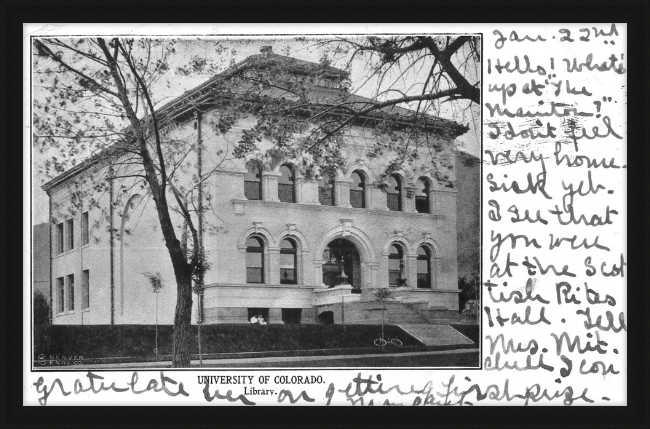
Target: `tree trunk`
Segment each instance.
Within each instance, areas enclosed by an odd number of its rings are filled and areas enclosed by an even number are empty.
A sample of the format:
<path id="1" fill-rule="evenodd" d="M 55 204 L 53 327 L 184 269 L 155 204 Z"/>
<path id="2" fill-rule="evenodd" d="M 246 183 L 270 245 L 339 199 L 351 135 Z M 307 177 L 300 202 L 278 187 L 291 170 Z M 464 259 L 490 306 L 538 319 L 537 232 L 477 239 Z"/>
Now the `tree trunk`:
<path id="1" fill-rule="evenodd" d="M 191 279 L 191 275 L 188 275 L 184 278 L 177 278 L 177 300 L 172 341 L 173 341 L 172 354 L 172 367 L 177 368 L 186 368 L 190 367 L 190 354 L 192 333 L 191 327 L 192 294 Z"/>

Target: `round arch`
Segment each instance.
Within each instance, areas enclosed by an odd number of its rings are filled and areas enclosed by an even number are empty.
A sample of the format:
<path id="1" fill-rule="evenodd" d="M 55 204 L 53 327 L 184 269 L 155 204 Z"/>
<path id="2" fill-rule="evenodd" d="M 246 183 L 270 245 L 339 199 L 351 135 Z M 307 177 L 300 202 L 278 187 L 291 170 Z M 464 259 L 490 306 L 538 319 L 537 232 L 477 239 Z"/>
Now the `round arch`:
<path id="1" fill-rule="evenodd" d="M 383 246 L 382 251 L 382 256 L 388 256 L 390 252 L 390 246 L 394 243 L 401 244 L 404 248 L 404 252 L 405 256 L 414 254 L 414 249 L 417 249 L 417 247 L 414 248 L 411 244 L 406 238 L 406 237 L 401 234 L 393 234 L 386 240 Z"/>
<path id="2" fill-rule="evenodd" d="M 428 174 L 424 174 L 414 178 L 416 179 L 413 181 L 416 182 L 420 180 L 424 181 L 428 186 L 429 187 L 429 191 L 433 190 L 436 183 Z"/>
<path id="3" fill-rule="evenodd" d="M 273 238 L 272 234 L 266 229 L 258 225 L 255 225 L 245 230 L 240 236 L 237 247 L 240 251 L 245 252 L 247 247 L 246 243 L 248 239 L 251 235 L 256 235 L 263 239 L 267 248 L 277 247 L 277 245 Z"/>
<path id="4" fill-rule="evenodd" d="M 291 226 L 284 229 L 276 235 L 276 242 L 279 247 L 284 239 L 289 238 L 296 242 L 297 247 L 296 264 L 297 284 L 305 284 L 305 273 L 304 262 L 310 252 L 308 242 L 302 233 L 301 233 Z"/>
<path id="5" fill-rule="evenodd" d="M 342 225 L 340 226 L 334 227 L 324 233 L 318 241 L 316 246 L 314 255 L 315 261 L 319 261 L 326 246 L 333 240 L 337 238 L 343 238 L 347 239 L 357 246 L 361 259 L 361 263 L 375 263 L 376 259 L 374 250 L 372 246 L 372 242 L 366 234 L 358 228 L 350 226 L 348 227 Z"/>
<path id="6" fill-rule="evenodd" d="M 409 179 L 413 176 L 406 173 L 402 168 L 391 173 L 390 176 L 397 176 L 401 182 L 403 188 L 407 186 Z"/>
<path id="7" fill-rule="evenodd" d="M 353 172 L 358 171 L 365 175 L 364 180 L 365 178 L 367 184 L 373 183 L 376 180 L 373 173 L 371 171 L 365 164 L 355 163 L 346 169 L 344 173 L 344 178 L 347 180 L 352 180 L 351 176 Z"/>
<path id="8" fill-rule="evenodd" d="M 413 257 L 417 259 L 417 252 L 420 247 L 425 247 L 431 252 L 430 259 L 430 278 L 428 282 L 430 288 L 437 289 L 438 287 L 438 278 L 442 256 L 442 252 L 440 247 L 429 235 L 424 235 L 414 242 L 413 248 L 416 253 Z M 414 271 L 411 275 L 417 278 L 417 264 Z"/>
<path id="9" fill-rule="evenodd" d="M 295 179 L 304 178 L 303 172 L 300 167 L 300 163 L 294 159 L 285 159 L 281 160 L 278 160 L 272 163 L 272 164 L 268 170 L 268 172 L 278 175 L 280 175 L 280 169 L 284 166 L 289 166 L 293 172 Z"/>
<path id="10" fill-rule="evenodd" d="M 429 248 L 432 252 L 432 258 L 440 258 L 443 256 L 440 247 L 432 238 L 427 236 L 423 236 L 417 240 L 413 244 L 413 249 L 415 253 L 420 246 L 425 246 Z"/>
<path id="11" fill-rule="evenodd" d="M 303 234 L 295 229 L 291 228 L 285 228 L 276 235 L 276 239 L 275 243 L 280 244 L 284 238 L 293 238 L 297 243 L 301 252 L 305 253 L 309 253 L 310 249 L 307 241 Z"/>
<path id="12" fill-rule="evenodd" d="M 361 282 L 360 286 L 363 290 L 364 285 L 376 282 L 376 271 L 378 266 L 375 253 L 370 239 L 363 231 L 344 222 L 343 225 L 331 228 L 320 237 L 314 249 L 314 284 L 323 284 L 323 273 L 322 269 L 323 263 L 322 257 L 323 253 L 330 242 L 338 238 L 343 238 L 353 243 L 359 254 L 361 266 Z"/>

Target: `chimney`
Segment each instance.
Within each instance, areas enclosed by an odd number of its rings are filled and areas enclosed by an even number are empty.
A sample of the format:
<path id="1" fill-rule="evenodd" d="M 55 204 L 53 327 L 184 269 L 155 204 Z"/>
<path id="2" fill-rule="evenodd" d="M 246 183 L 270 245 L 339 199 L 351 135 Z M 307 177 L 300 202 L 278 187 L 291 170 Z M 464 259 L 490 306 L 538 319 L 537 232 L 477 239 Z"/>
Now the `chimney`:
<path id="1" fill-rule="evenodd" d="M 265 45 L 260 48 L 260 52 L 267 56 L 271 55 L 273 53 L 272 48 L 273 47 L 269 45 Z"/>

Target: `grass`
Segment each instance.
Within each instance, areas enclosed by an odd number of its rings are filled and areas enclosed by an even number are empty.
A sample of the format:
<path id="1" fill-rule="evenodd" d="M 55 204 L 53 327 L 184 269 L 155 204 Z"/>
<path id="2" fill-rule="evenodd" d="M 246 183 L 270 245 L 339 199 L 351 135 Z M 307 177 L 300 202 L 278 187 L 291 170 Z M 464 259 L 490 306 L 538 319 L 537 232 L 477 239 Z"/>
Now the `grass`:
<path id="1" fill-rule="evenodd" d="M 204 325 L 201 330 L 203 354 L 307 350 L 322 349 L 347 349 L 365 347 L 374 347 L 373 341 L 381 335 L 381 325 L 230 325 Z M 35 329 L 34 357 L 38 358 L 39 354 L 61 356 L 82 356 L 86 359 L 116 357 L 151 357 L 155 355 L 155 325 L 96 325 L 90 326 L 56 325 L 46 325 Z M 158 326 L 158 346 L 160 355 L 170 355 L 172 351 L 172 325 Z M 421 344 L 399 327 L 386 325 L 385 336 L 400 339 L 405 346 L 416 346 Z M 191 342 L 191 353 L 198 354 L 197 333 L 197 326 L 192 326 L 194 337 Z"/>

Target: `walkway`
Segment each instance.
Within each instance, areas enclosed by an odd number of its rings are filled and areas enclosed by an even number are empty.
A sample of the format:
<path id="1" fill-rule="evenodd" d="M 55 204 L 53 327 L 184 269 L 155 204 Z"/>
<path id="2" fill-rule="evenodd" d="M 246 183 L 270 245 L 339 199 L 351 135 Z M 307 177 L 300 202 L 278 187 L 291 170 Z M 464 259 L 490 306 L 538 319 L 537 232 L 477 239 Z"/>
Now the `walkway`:
<path id="1" fill-rule="evenodd" d="M 366 354 L 321 356 L 303 356 L 281 357 L 248 358 L 230 359 L 215 359 L 203 360 L 203 368 L 207 369 L 213 366 L 217 366 L 222 367 L 231 364 L 249 364 L 253 369 L 257 364 L 264 363 L 280 363 L 314 361 L 344 360 L 400 357 L 415 356 L 423 356 L 446 355 L 472 353 L 476 353 L 479 349 L 463 349 L 439 351 L 412 352 L 398 353 Z M 73 367 L 76 370 L 127 369 L 152 369 L 157 368 L 166 369 L 171 366 L 171 361 L 164 362 L 135 362 L 125 363 L 81 365 Z M 192 359 L 191 366 L 198 366 L 200 361 Z M 328 365 L 318 365 L 326 367 Z"/>

